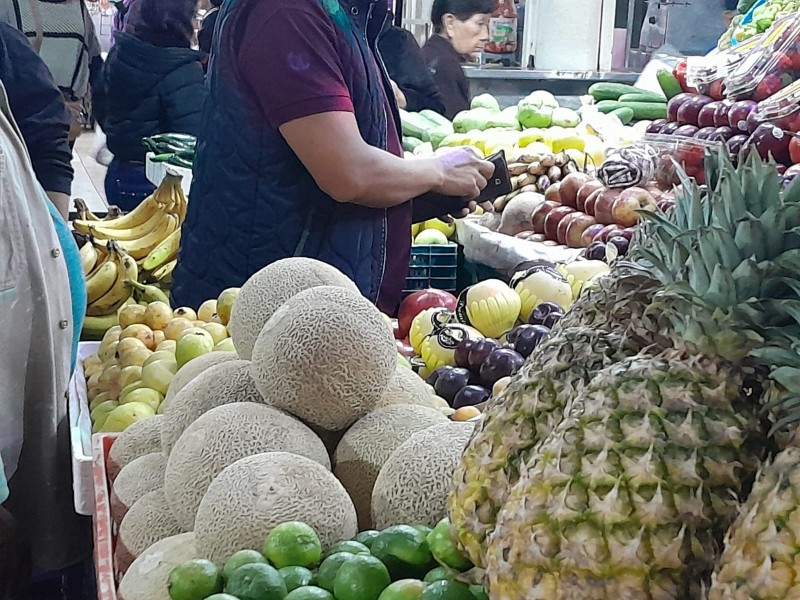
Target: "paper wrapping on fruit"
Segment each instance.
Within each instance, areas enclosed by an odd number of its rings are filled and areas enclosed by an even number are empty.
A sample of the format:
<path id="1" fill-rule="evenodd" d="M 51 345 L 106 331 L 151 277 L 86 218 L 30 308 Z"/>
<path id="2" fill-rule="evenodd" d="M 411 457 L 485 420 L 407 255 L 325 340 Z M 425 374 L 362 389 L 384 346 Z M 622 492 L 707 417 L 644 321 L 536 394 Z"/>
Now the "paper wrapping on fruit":
<path id="1" fill-rule="evenodd" d="M 604 163 L 598 170 L 598 177 L 608 188 L 626 188 L 640 185 L 652 180 L 655 173 L 654 150 L 646 146 L 632 146 L 630 147 L 622 148 L 609 155 Z"/>

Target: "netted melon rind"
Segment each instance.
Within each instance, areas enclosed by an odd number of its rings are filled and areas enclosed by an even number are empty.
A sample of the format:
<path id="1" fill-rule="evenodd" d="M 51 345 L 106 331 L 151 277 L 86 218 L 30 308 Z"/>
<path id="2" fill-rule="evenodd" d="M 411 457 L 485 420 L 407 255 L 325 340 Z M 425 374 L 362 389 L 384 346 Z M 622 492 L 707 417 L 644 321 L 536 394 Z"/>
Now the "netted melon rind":
<path id="1" fill-rule="evenodd" d="M 437 409 L 437 405 L 425 381 L 409 368 L 399 365 L 395 368 L 395 373 L 377 404 L 374 409 L 401 404 L 406 404 L 424 406 Z"/>
<path id="2" fill-rule="evenodd" d="M 112 520 L 119 525 L 131 506 L 146 494 L 150 492 L 163 487 L 164 477 L 167 461 L 167 456 L 157 452 L 148 454 L 133 460 L 121 470 L 112 487 L 110 498 L 110 507 Z"/>
<path id="3" fill-rule="evenodd" d="M 122 468 L 135 459 L 147 454 L 161 452 L 161 427 L 162 415 L 154 415 L 156 416 L 138 421 L 127 428 L 114 442 L 109 452 L 107 463 L 107 471 L 109 480 L 113 483 Z"/>
<path id="4" fill-rule="evenodd" d="M 204 354 L 193 359 L 181 367 L 174 376 L 170 383 L 164 399 L 164 409 L 167 409 L 179 391 L 185 387 L 188 383 L 207 370 L 216 365 L 240 359 L 236 352 L 216 351 Z"/>
<path id="5" fill-rule="evenodd" d="M 118 600 L 171 600 L 168 590 L 169 575 L 174 568 L 183 563 L 201 557 L 196 550 L 194 533 L 183 533 L 159 541 L 143 552 L 131 565 L 120 583 L 117 595 Z"/>

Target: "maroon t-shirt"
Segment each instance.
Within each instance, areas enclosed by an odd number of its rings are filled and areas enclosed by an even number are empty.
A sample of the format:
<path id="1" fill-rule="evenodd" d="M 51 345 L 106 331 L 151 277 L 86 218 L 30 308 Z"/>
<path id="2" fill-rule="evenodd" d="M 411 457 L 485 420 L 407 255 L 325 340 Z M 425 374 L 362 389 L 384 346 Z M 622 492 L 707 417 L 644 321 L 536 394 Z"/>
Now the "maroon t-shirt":
<path id="1" fill-rule="evenodd" d="M 238 66 L 247 84 L 258 101 L 269 124 L 275 129 L 292 120 L 327 112 L 355 112 L 345 77 L 346 66 L 337 51 L 337 30 L 329 15 L 319 1 L 264 0 L 255 4 L 247 19 L 239 47 Z M 387 230 L 386 267 L 377 302 L 380 309 L 391 314 L 395 310 L 408 268 L 411 215 L 410 204 L 387 209 Z M 397 156 L 403 156 L 400 137 L 392 117 L 388 98 L 384 95 L 388 120 L 387 151 Z"/>

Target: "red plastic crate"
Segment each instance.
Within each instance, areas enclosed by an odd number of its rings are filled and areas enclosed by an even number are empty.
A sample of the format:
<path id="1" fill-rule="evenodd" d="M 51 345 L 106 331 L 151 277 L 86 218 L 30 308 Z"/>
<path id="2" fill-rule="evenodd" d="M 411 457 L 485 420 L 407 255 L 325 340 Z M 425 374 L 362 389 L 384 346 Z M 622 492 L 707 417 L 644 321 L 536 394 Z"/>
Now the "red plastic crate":
<path id="1" fill-rule="evenodd" d="M 94 553 L 98 600 L 117 600 L 116 585 L 113 556 L 115 539 L 117 533 L 110 514 L 110 492 L 107 471 L 107 464 L 108 454 L 118 434 L 106 433 L 94 434 L 92 439 L 93 461 L 92 471 L 94 486 L 95 508 L 93 520 Z"/>

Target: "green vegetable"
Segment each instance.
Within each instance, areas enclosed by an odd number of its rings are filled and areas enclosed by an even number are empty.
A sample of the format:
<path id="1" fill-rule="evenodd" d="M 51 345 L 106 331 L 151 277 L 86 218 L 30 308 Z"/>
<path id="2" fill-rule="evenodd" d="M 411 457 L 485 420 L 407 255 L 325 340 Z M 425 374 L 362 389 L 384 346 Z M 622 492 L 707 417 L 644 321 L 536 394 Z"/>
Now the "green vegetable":
<path id="1" fill-rule="evenodd" d="M 633 120 L 653 120 L 667 118 L 667 107 L 666 103 L 639 102 L 621 102 L 606 100 L 598 103 L 597 107 L 600 112 L 607 114 L 612 112 L 621 108 L 630 108 L 633 112 Z"/>
<path id="2" fill-rule="evenodd" d="M 449 135 L 453 134 L 453 127 L 449 123 L 445 126 L 438 126 L 431 130 L 429 136 L 431 145 L 434 149 L 438 148 L 442 141 Z"/>
<path id="3" fill-rule="evenodd" d="M 477 130 L 482 131 L 488 128 L 488 121 L 495 116 L 495 113 L 485 108 L 477 108 L 461 112 L 457 114 L 453 122 L 454 131 L 458 133 L 465 133 L 472 130 Z"/>
<path id="4" fill-rule="evenodd" d="M 155 163 L 166 162 L 170 159 L 175 156 L 173 153 L 166 153 L 162 154 L 158 154 L 152 157 L 151 158 L 150 160 Z"/>
<path id="5" fill-rule="evenodd" d="M 663 95 L 643 91 L 634 93 L 623 95 L 617 100 L 621 102 L 659 102 L 666 103 L 667 99 Z"/>
<path id="6" fill-rule="evenodd" d="M 746 14 L 755 4 L 758 0 L 739 0 L 737 7 L 737 11 L 741 14 Z"/>
<path id="7" fill-rule="evenodd" d="M 498 101 L 490 94 L 486 93 L 474 97 L 471 102 L 470 107 L 471 109 L 484 108 L 494 112 L 500 112 L 500 107 Z"/>
<path id="8" fill-rule="evenodd" d="M 498 113 L 492 114 L 487 123 L 487 128 L 499 128 L 521 130 L 517 115 L 518 111 L 517 107 L 511 107 Z"/>
<path id="9" fill-rule="evenodd" d="M 661 88 L 668 100 L 681 93 L 682 93 L 682 89 L 678 80 L 668 69 L 659 69 L 657 73 L 657 79 Z"/>
<path id="10" fill-rule="evenodd" d="M 453 124 L 445 117 L 439 114 L 434 111 L 427 109 L 425 109 L 421 111 L 420 110 L 419 114 L 437 126 L 446 127 L 444 126 L 450 127 L 452 134 L 453 128 Z"/>
<path id="11" fill-rule="evenodd" d="M 175 155 L 166 162 L 172 165 L 189 169 L 192 169 L 193 165 L 193 162 L 179 156 Z"/>
<path id="12" fill-rule="evenodd" d="M 633 86 L 623 84 L 607 82 L 598 82 L 589 87 L 589 93 L 596 101 L 609 100 L 618 100 L 622 95 L 636 93 L 643 91 Z"/>
<path id="13" fill-rule="evenodd" d="M 402 139 L 402 144 L 403 150 L 409 152 L 413 152 L 416 147 L 424 143 L 423 141 L 417 138 L 405 136 Z"/>
<path id="14" fill-rule="evenodd" d="M 634 117 L 634 113 L 633 109 L 626 107 L 620 107 L 612 110 L 610 114 L 615 115 L 619 118 L 623 125 L 631 123 Z"/>
<path id="15" fill-rule="evenodd" d="M 425 142 L 430 141 L 430 130 L 435 129 L 433 123 L 417 113 L 411 113 L 401 109 L 400 113 L 402 126 L 402 135 L 410 137 L 414 137 Z"/>
<path id="16" fill-rule="evenodd" d="M 517 116 L 518 120 L 524 128 L 548 128 L 552 123 L 554 109 L 549 106 L 544 106 L 533 101 L 528 98 L 523 98 L 518 105 L 518 112 Z"/>

